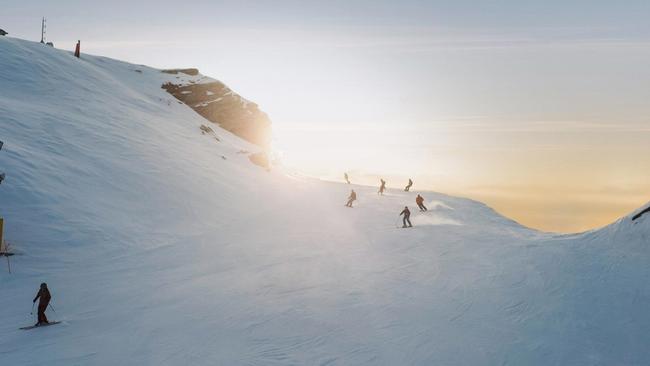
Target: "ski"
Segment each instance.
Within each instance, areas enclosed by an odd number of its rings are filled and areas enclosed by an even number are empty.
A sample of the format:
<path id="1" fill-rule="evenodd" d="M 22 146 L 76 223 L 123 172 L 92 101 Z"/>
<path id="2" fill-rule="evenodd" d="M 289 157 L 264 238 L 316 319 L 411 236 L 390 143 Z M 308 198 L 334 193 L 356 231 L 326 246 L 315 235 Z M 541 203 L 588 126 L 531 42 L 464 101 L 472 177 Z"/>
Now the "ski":
<path id="1" fill-rule="evenodd" d="M 61 323 L 60 321 L 54 321 L 48 323 L 39 325 L 35 325 L 24 327 L 18 328 L 22 330 L 27 330 L 36 328 L 49 326 L 54 325 Z"/>

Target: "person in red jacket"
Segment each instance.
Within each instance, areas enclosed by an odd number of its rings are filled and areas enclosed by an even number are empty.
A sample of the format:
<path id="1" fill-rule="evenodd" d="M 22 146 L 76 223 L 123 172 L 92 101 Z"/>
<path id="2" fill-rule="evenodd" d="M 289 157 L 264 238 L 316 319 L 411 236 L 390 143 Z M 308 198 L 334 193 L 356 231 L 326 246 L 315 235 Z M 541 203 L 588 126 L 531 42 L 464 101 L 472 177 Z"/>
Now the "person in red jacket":
<path id="1" fill-rule="evenodd" d="M 79 39 L 76 45 L 74 56 L 78 58 L 80 57 L 80 41 Z"/>
<path id="2" fill-rule="evenodd" d="M 41 283 L 40 288 L 36 296 L 33 300 L 34 304 L 39 297 L 40 299 L 38 307 L 38 320 L 36 326 L 44 324 L 48 324 L 49 322 L 45 314 L 45 311 L 51 299 L 50 293 L 46 283 Z"/>
<path id="3" fill-rule="evenodd" d="M 416 198 L 416 203 L 422 212 L 423 211 L 427 211 L 427 208 L 423 205 L 424 199 L 419 193 Z"/>

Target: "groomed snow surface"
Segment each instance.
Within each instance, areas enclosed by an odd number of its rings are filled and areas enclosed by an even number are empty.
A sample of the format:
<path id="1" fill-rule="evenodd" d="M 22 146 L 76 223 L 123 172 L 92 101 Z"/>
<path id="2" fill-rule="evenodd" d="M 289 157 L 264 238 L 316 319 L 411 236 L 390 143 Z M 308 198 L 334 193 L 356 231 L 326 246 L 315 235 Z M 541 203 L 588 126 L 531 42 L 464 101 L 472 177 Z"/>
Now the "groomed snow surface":
<path id="1" fill-rule="evenodd" d="M 0 261 L 0 365 L 646 365 L 650 364 L 650 255 L 650 214 L 632 222 L 628 216 L 603 229 L 576 235 L 545 234 L 521 226 L 477 202 L 436 193 L 391 191 L 381 198 L 374 188 L 317 181 L 254 166 L 239 150 L 255 148 L 213 125 L 222 142 L 201 135 L 199 127 L 207 122 L 159 87 L 171 77 L 155 69 L 82 54 L 81 60 L 66 52 L 30 42 L 0 36 L 0 139 L 6 143 L 0 154 L 0 169 L 8 174 L 0 189 L 0 215 L 5 218 L 6 237 L 17 254 L 11 258 L 12 275 Z M 63 324 L 26 331 L 17 329 L 35 322 L 29 311 L 39 284 L 46 281 L 54 297 L 47 315 Z M 414 229 L 401 229 L 398 214 L 407 203 L 412 208 Z M 416 211 L 415 194 L 422 193 L 432 209 L 426 213 Z M 353 209 L 343 207 L 351 187 L 360 195 Z"/>

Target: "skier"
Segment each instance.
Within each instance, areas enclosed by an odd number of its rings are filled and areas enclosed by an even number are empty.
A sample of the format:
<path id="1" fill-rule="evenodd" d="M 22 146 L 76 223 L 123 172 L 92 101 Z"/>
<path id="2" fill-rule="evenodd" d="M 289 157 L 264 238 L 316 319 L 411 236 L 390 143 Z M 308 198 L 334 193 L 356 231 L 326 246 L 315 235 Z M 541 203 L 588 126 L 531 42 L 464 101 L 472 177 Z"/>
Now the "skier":
<path id="1" fill-rule="evenodd" d="M 407 221 L 408 223 L 408 227 L 412 227 L 412 225 L 410 221 L 410 211 L 406 205 L 404 209 L 400 214 L 400 216 L 404 215 L 403 220 L 403 227 L 401 228 L 407 228 Z"/>
<path id="2" fill-rule="evenodd" d="M 38 320 L 35 326 L 37 326 L 49 323 L 47 318 L 45 314 L 45 311 L 51 299 L 51 296 L 46 283 L 41 283 L 40 288 L 36 296 L 33 300 L 34 304 L 39 297 L 40 299 L 38 307 Z"/>
<path id="3" fill-rule="evenodd" d="M 416 198 L 416 202 L 421 211 L 427 211 L 427 208 L 424 206 L 423 201 L 424 203 L 424 199 L 419 193 Z"/>
<path id="4" fill-rule="evenodd" d="M 383 193 L 386 187 L 385 188 L 386 182 L 382 179 L 380 179 L 381 184 L 379 189 L 378 194 L 383 195 Z"/>
<path id="5" fill-rule="evenodd" d="M 75 48 L 74 56 L 78 58 L 80 57 L 80 40 L 78 40 L 78 41 Z"/>
<path id="6" fill-rule="evenodd" d="M 355 201 L 357 197 L 356 198 L 356 194 L 354 190 L 352 190 L 350 196 L 348 198 L 348 203 L 347 201 L 346 207 L 352 207 L 353 200 L 354 201 Z"/>
<path id="7" fill-rule="evenodd" d="M 413 181 L 409 178 L 408 184 L 407 185 L 404 190 L 404 191 L 408 192 L 413 184 Z"/>
<path id="8" fill-rule="evenodd" d="M 348 183 L 346 184 L 350 184 L 350 182 L 349 177 L 347 172 L 345 172 L 344 175 L 345 181 Z"/>

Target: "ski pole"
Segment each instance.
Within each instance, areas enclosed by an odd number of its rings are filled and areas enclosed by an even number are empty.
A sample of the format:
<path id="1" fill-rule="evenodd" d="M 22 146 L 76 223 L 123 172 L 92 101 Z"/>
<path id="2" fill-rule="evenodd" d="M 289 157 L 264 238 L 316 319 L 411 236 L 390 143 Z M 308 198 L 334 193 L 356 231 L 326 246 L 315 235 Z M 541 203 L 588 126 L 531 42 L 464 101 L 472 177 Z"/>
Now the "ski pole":
<path id="1" fill-rule="evenodd" d="M 33 311 L 35 303 L 34 301 L 32 307 L 32 308 L 30 312 L 30 315 L 33 315 Z"/>
<path id="2" fill-rule="evenodd" d="M 48 303 L 48 306 L 52 309 L 55 314 L 56 312 L 54 308 L 53 308 L 51 304 Z"/>

